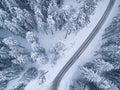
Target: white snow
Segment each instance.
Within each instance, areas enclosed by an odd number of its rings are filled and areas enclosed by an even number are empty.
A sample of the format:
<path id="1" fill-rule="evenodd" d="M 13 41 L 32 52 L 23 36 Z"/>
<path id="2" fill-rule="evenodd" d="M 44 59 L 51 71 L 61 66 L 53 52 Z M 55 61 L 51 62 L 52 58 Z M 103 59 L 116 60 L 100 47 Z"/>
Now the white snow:
<path id="1" fill-rule="evenodd" d="M 103 0 L 98 3 L 95 13 L 93 14 L 95 15 L 91 15 L 90 19 L 91 23 L 89 24 L 84 28 L 77 33 L 73 33 L 66 38 L 68 39 L 65 39 L 65 33 L 60 31 L 57 31 L 54 35 L 50 34 L 47 35 L 42 33 L 34 32 L 39 39 L 40 41 L 41 46 L 45 48 L 46 49 L 48 54 L 49 54 L 48 52 L 50 48 L 55 46 L 56 43 L 61 42 L 65 44 L 65 46 L 64 50 L 60 52 L 60 57 L 55 65 L 51 65 L 50 60 L 49 63 L 43 66 L 42 66 L 38 64 L 32 64 L 28 66 L 25 66 L 28 68 L 34 66 L 38 68 L 38 70 L 42 70 L 49 71 L 46 75 L 46 81 L 43 85 L 39 85 L 38 82 L 38 77 L 34 80 L 33 80 L 29 83 L 25 89 L 26 90 L 50 90 L 52 83 L 56 76 L 62 68 L 68 61 L 80 46 L 88 36 L 96 25 L 102 16 L 110 0 Z M 69 88 L 70 83 L 72 83 L 72 79 L 76 79 L 77 75 L 75 75 L 78 67 L 78 65 L 82 65 L 91 60 L 94 58 L 94 51 L 98 50 L 101 44 L 102 44 L 101 39 L 103 33 L 106 26 L 108 26 L 112 19 L 112 18 L 116 13 L 119 0 L 117 0 L 116 3 L 106 22 L 99 33 L 98 34 L 93 41 L 79 59 L 70 69 L 63 78 L 60 85 L 59 90 L 68 90 Z M 28 42 L 24 39 L 20 37 L 14 35 L 9 32 L 3 31 L 1 31 L 0 36 L 3 37 L 11 36 L 19 41 L 22 45 L 23 46 L 28 49 L 31 50 L 31 48 Z M 65 0 L 64 4 L 67 6 L 73 5 L 77 10 L 80 4 L 77 3 L 76 0 Z M 12 89 L 16 83 L 17 85 L 20 78 L 17 79 L 12 81 L 11 81 L 8 86 L 6 90 Z"/>
<path id="2" fill-rule="evenodd" d="M 38 33 L 37 36 L 39 37 L 41 44 L 41 46 L 45 47 L 47 50 L 48 51 L 50 47 L 54 46 L 55 44 L 55 43 L 59 42 L 59 41 L 64 43 L 65 45 L 65 49 L 62 53 L 61 58 L 58 60 L 56 65 L 50 65 L 50 63 L 49 63 L 41 68 L 45 70 L 45 71 L 49 71 L 46 75 L 46 79 L 47 81 L 42 85 L 38 85 L 38 78 L 29 83 L 25 90 L 50 90 L 50 88 L 55 77 L 66 63 L 71 57 L 84 41 L 91 32 L 102 16 L 107 7 L 108 3 L 110 0 L 102 0 L 104 1 L 100 1 L 99 4 L 98 4 L 94 15 L 92 15 L 90 19 L 91 23 L 89 24 L 83 29 L 76 34 L 75 33 L 68 36 L 67 39 L 64 39 L 65 35 L 63 32 L 57 32 L 56 34 L 52 35 L 50 35 L 50 34 L 46 36 L 45 34 Z M 112 18 L 116 12 L 117 5 L 117 1 L 116 4 L 109 17 L 103 27 L 99 33 L 92 42 L 84 53 L 80 58 L 81 59 L 77 61 L 67 73 L 64 77 L 60 85 L 60 86 L 59 90 L 68 90 L 68 85 L 69 85 L 74 74 L 77 69 L 78 65 L 82 65 L 86 62 L 92 60 L 92 59 L 94 55 L 94 51 L 98 50 L 101 44 L 101 37 L 105 28 L 110 22 L 112 19 Z M 76 5 L 74 1 L 76 0 L 72 0 L 70 1 L 66 0 L 66 5 L 71 5 L 75 4 Z"/>
<path id="3" fill-rule="evenodd" d="M 69 90 L 69 85 L 73 83 L 71 82 L 75 79 L 79 78 L 79 72 L 77 70 L 79 65 L 84 65 L 85 63 L 90 61 L 94 59 L 95 58 L 94 54 L 95 56 L 95 51 L 99 50 L 100 47 L 102 43 L 102 36 L 104 32 L 104 29 L 109 25 L 112 20 L 113 17 L 117 14 L 118 6 L 120 2 L 119 0 L 117 0 L 112 10 L 105 23 L 98 34 L 94 39 L 87 49 L 85 51 L 81 56 L 79 59 L 71 68 L 66 74 L 63 78 L 61 82 L 58 90 Z M 99 15 L 98 15 L 96 18 L 95 15 L 93 19 L 92 17 L 92 19 L 96 20 L 98 16 L 99 18 Z M 96 13 L 99 14 L 102 12 L 98 13 L 100 12 Z M 104 10 L 102 9 L 98 11 Z M 105 5 L 104 8 L 105 10 Z M 101 3 L 103 3 L 102 1 Z M 95 17 L 96 19 L 94 19 Z"/>

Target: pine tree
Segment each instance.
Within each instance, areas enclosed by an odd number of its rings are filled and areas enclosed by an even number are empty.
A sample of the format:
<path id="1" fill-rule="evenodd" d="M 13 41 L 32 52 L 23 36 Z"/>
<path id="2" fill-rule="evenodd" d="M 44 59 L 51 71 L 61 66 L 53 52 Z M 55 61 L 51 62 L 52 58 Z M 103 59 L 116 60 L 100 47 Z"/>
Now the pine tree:
<path id="1" fill-rule="evenodd" d="M 84 67 L 79 67 L 79 69 L 81 77 L 85 78 L 86 80 L 87 78 L 87 81 L 95 83 L 97 86 L 98 87 L 101 89 L 102 89 L 108 90 L 106 89 L 110 90 L 114 90 L 113 89 L 115 90 L 119 90 L 118 87 L 108 80 L 107 80 L 102 77 L 97 74 L 99 73 L 96 73 L 90 69 L 88 69 Z"/>
<path id="2" fill-rule="evenodd" d="M 45 64 L 47 61 L 47 57 L 45 49 L 41 47 L 40 46 L 39 42 L 37 38 L 33 33 L 34 32 L 27 32 L 26 34 L 26 38 L 27 40 L 31 45 L 32 50 L 31 55 L 32 60 L 33 58 L 33 62 L 37 62 L 41 64 Z"/>
<path id="3" fill-rule="evenodd" d="M 85 0 L 83 8 L 84 8 L 84 12 L 88 15 L 90 15 L 94 12 L 96 4 L 97 4 L 95 0 Z"/>
<path id="4" fill-rule="evenodd" d="M 17 5 L 16 0 L 10 1 L 12 0 L 1 0 L 2 6 L 3 4 L 4 10 L 6 10 L 8 12 L 12 12 L 12 8 L 14 7 L 18 7 L 18 3 Z"/>
<path id="5" fill-rule="evenodd" d="M 35 67 L 31 67 L 29 68 L 28 68 L 22 76 L 21 80 L 20 78 L 20 83 L 22 83 L 26 85 L 32 80 L 36 78 L 38 75 L 38 69 Z"/>
<path id="6" fill-rule="evenodd" d="M 71 33 L 76 31 L 76 25 L 74 19 L 70 20 L 64 25 L 62 29 L 64 29 L 62 30 L 66 32 L 65 38 L 67 38 L 67 36 L 71 34 Z"/>
<path id="7" fill-rule="evenodd" d="M 0 70 L 2 70 L 11 66 L 12 64 L 11 60 L 13 59 L 8 53 L 10 50 L 8 46 L 4 43 L 3 44 L 2 40 L 0 40 Z"/>
<path id="8" fill-rule="evenodd" d="M 52 64 L 55 64 L 57 60 L 59 57 L 59 52 L 55 49 L 57 48 L 52 47 L 54 48 L 50 48 L 49 50 L 50 54 L 50 59 Z"/>
<path id="9" fill-rule="evenodd" d="M 79 81 L 74 81 L 73 83 L 69 88 L 69 90 L 90 90 L 88 86 L 83 83 Z"/>
<path id="10" fill-rule="evenodd" d="M 26 31 L 21 27 L 15 23 L 7 20 L 5 20 L 4 23 L 7 29 L 8 30 L 14 34 L 17 35 L 22 36 L 20 37 L 25 37 L 25 33 Z"/>
<path id="11" fill-rule="evenodd" d="M 81 29 L 82 28 L 90 22 L 89 19 L 88 15 L 83 11 L 83 8 L 81 8 L 79 13 L 75 21 L 77 30 Z"/>
<path id="12" fill-rule="evenodd" d="M 55 28 L 55 21 L 54 21 L 52 16 L 49 15 L 47 19 L 48 25 L 48 30 L 51 31 L 52 36 L 53 35 L 56 29 Z"/>
<path id="13" fill-rule="evenodd" d="M 6 27 L 4 23 L 4 20 L 9 20 L 10 18 L 8 13 L 2 9 L 0 9 L 0 28 L 5 29 L 6 29 Z"/>
<path id="14" fill-rule="evenodd" d="M 100 58 L 96 59 L 88 63 L 86 63 L 85 67 L 89 68 L 98 73 L 101 74 L 105 72 L 111 71 L 111 70 L 115 69 L 113 65 L 108 62 L 107 62 Z"/>
<path id="15" fill-rule="evenodd" d="M 30 59 L 28 55 L 28 53 L 26 53 L 24 48 L 21 46 L 20 46 L 18 42 L 11 37 L 7 37 L 9 38 L 4 38 L 3 41 L 6 45 L 8 45 L 10 49 L 9 54 L 10 55 L 15 58 L 13 61 L 13 63 L 18 64 L 23 64 L 27 63 Z"/>
<path id="16" fill-rule="evenodd" d="M 58 7 L 62 7 L 64 0 L 56 0 L 56 2 L 58 6 Z"/>
<path id="17" fill-rule="evenodd" d="M 104 77 L 105 77 L 110 80 L 116 85 L 117 85 L 120 90 L 120 85 L 119 87 L 120 81 L 120 77 L 119 79 L 120 75 L 120 69 L 114 69 L 108 72 L 106 72 L 104 73 Z"/>
<path id="18" fill-rule="evenodd" d="M 30 14 L 30 12 L 25 9 L 21 9 L 18 7 L 13 7 L 12 9 L 12 13 L 14 17 L 16 17 L 19 21 L 20 23 L 21 21 L 21 26 L 25 28 L 26 29 L 31 29 L 35 27 L 35 24 L 33 16 Z"/>
<path id="19" fill-rule="evenodd" d="M 48 10 L 48 15 L 51 15 L 54 19 L 58 13 L 59 9 L 55 0 L 52 0 L 49 5 Z"/>
<path id="20" fill-rule="evenodd" d="M 34 32 L 27 32 L 26 34 L 26 38 L 29 43 L 38 42 L 38 41 L 37 37 L 32 33 Z"/>
<path id="21" fill-rule="evenodd" d="M 39 7 L 37 6 L 35 6 L 34 9 L 35 17 L 37 25 L 38 32 L 39 31 L 43 31 L 41 32 L 45 31 L 44 24 L 46 23 L 42 21 L 44 21 L 44 18 Z"/>

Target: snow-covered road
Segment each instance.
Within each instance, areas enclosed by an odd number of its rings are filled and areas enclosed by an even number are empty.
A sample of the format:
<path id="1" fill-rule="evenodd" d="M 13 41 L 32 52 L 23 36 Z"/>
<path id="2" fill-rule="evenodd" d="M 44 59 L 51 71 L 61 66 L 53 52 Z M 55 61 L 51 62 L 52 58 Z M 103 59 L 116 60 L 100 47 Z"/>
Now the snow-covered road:
<path id="1" fill-rule="evenodd" d="M 120 2 L 119 0 L 116 0 L 116 2 L 110 14 L 105 23 L 98 34 L 94 39 L 92 42 L 83 54 L 79 59 L 71 68 L 66 74 L 63 78 L 60 84 L 60 86 L 58 90 L 69 90 L 69 85 L 72 84 L 73 79 L 77 79 L 79 77 L 79 73 L 77 72 L 78 68 L 79 65 L 84 65 L 85 63 L 91 61 L 89 60 L 93 60 L 93 58 L 95 58 L 94 54 L 95 56 L 95 51 L 97 51 L 100 47 L 102 43 L 102 36 L 106 27 L 109 25 L 112 20 L 113 17 L 117 14 L 118 6 Z M 77 73 L 77 76 L 76 74 Z"/>
<path id="2" fill-rule="evenodd" d="M 62 68 L 68 61 L 75 52 L 88 36 L 96 25 L 102 16 L 105 10 L 106 10 L 106 6 L 109 4 L 107 3 L 111 0 L 104 0 L 99 2 L 94 13 L 94 15 L 91 15 L 90 19 L 91 23 L 87 25 L 84 29 L 80 31 L 76 34 L 72 34 L 65 39 L 64 38 L 64 34 L 62 34 L 58 32 L 59 33 L 55 35 L 57 36 L 49 36 L 45 38 L 44 37 L 41 41 L 42 43 L 40 44 L 46 47 L 44 48 L 48 48 L 51 47 L 52 44 L 56 42 L 54 41 L 60 41 L 64 42 L 65 46 L 67 46 L 67 50 L 65 50 L 63 56 L 62 56 L 54 67 L 50 67 L 52 66 L 48 64 L 43 67 L 44 70 L 49 70 L 49 73 L 47 73 L 46 78 L 47 81 L 41 86 L 38 83 L 38 79 L 36 79 L 29 83 L 25 90 L 50 90 L 50 88 L 54 79 L 59 72 Z M 114 16 L 113 13 L 115 14 L 117 6 L 116 7 L 117 3 L 116 2 L 114 8 L 111 13 L 107 20 L 107 23 L 105 23 L 102 29 L 94 40 L 89 46 L 85 52 L 80 58 L 80 63 L 79 61 L 74 64 L 77 64 L 73 66 L 67 73 L 63 79 L 60 85 L 60 90 L 67 90 L 67 86 L 69 85 L 71 78 L 78 66 L 78 65 L 82 65 L 86 62 L 90 60 L 91 60 L 92 56 L 94 55 L 94 51 L 98 49 L 101 44 L 101 37 L 105 27 L 109 24 L 113 16 Z M 39 35 L 41 39 L 44 35 Z M 50 42 L 49 45 L 47 44 L 46 43 Z M 118 1 L 120 0 L 116 0 Z M 58 38 L 55 38 L 56 37 Z"/>

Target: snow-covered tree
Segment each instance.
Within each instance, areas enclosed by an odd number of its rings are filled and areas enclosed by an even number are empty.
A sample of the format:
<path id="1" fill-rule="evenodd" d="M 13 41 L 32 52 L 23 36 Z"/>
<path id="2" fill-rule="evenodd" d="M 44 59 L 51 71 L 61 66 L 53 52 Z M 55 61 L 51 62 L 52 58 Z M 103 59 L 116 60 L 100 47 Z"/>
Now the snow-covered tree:
<path id="1" fill-rule="evenodd" d="M 82 8 L 81 8 L 79 13 L 75 21 L 77 30 L 78 30 L 82 28 L 90 22 L 89 19 L 88 15 L 85 13 L 84 12 Z"/>
<path id="2" fill-rule="evenodd" d="M 100 74 L 106 72 L 110 71 L 114 69 L 114 66 L 108 62 L 107 62 L 100 58 L 96 59 L 86 64 L 85 66 L 92 69 L 94 71 Z"/>
<path id="3" fill-rule="evenodd" d="M 37 26 L 38 32 L 39 30 L 43 32 L 44 31 L 45 32 L 44 24 L 46 23 L 43 22 L 44 18 L 39 7 L 37 6 L 35 6 L 34 9 L 36 22 L 37 24 Z"/>
<path id="4" fill-rule="evenodd" d="M 57 42 L 54 47 L 55 48 L 57 52 L 62 51 L 65 47 L 64 43 L 62 42 Z"/>
<path id="5" fill-rule="evenodd" d="M 74 81 L 72 85 L 70 85 L 69 90 L 90 90 L 88 86 L 78 80 L 79 81 Z"/>
<path id="6" fill-rule="evenodd" d="M 61 7 L 63 5 L 64 1 L 65 0 L 56 0 L 58 7 Z"/>
<path id="7" fill-rule="evenodd" d="M 6 27 L 6 29 L 13 33 L 13 34 L 18 35 L 20 36 L 25 37 L 25 33 L 26 31 L 21 27 L 15 23 L 7 20 L 5 20 L 4 23 Z"/>
<path id="8" fill-rule="evenodd" d="M 9 38 L 4 38 L 3 41 L 6 45 L 8 45 L 10 49 L 9 54 L 10 55 L 15 58 L 14 61 L 15 59 L 18 63 L 19 64 L 23 64 L 28 63 L 26 62 L 30 60 L 30 57 L 29 59 L 28 55 L 25 51 L 24 47 L 20 46 L 18 42 L 11 37 L 7 37 Z"/>
<path id="9" fill-rule="evenodd" d="M 52 0 L 49 5 L 48 10 L 48 15 L 51 15 L 54 19 L 58 13 L 59 9 L 55 0 Z"/>
<path id="10" fill-rule="evenodd" d="M 52 64 L 55 64 L 57 60 L 59 57 L 59 53 L 54 47 L 49 49 L 50 55 L 50 59 Z"/>
<path id="11" fill-rule="evenodd" d="M 45 81 L 46 83 L 46 77 L 45 76 L 48 72 L 49 71 L 45 72 L 44 70 L 40 70 L 39 73 L 38 81 L 39 85 L 42 85 Z"/>
<path id="12" fill-rule="evenodd" d="M 2 70 L 11 66 L 12 62 L 11 61 L 13 58 L 8 54 L 10 50 L 8 46 L 3 42 L 2 41 L 1 39 L 0 42 L 0 70 Z"/>
<path id="13" fill-rule="evenodd" d="M 105 30 L 105 34 L 103 36 L 103 43 L 99 50 L 98 52 L 97 50 L 97 54 L 99 58 L 96 59 L 91 61 L 83 66 L 79 68 L 80 75 L 79 78 L 81 78 L 77 81 L 81 81 L 84 84 L 88 86 L 89 90 L 119 90 L 120 88 L 119 83 L 120 85 L 120 78 L 119 80 L 120 74 L 120 42 L 120 15 L 118 14 L 117 16 L 113 18 L 113 20 L 110 24 Z M 95 7 L 92 6 L 95 6 L 91 4 L 96 4 L 97 0 L 85 0 L 85 2 L 84 6 L 87 6 L 83 8 L 83 11 L 86 15 L 91 14 Z M 76 90 L 73 86 L 72 89 L 72 90 Z M 88 10 L 89 11 L 84 11 L 84 10 Z M 77 87 L 79 88 L 79 84 Z M 90 7 L 89 8 L 89 9 L 86 8 Z M 97 57 L 96 55 L 95 59 Z M 84 90 L 83 88 L 82 90 Z"/>
<path id="14" fill-rule="evenodd" d="M 111 38 L 112 38 L 115 39 L 113 38 L 117 39 L 115 38 L 119 36 L 120 28 L 119 30 L 120 24 L 120 14 L 118 13 L 113 19 L 109 26 L 105 29 L 105 33 L 103 37 L 104 39 L 108 38 L 106 39 Z"/>
<path id="15" fill-rule="evenodd" d="M 20 84 L 12 89 L 13 90 L 24 90 L 26 86 L 26 84 L 22 83 L 20 83 Z"/>
<path id="16" fill-rule="evenodd" d="M 71 33 L 76 31 L 76 25 L 74 21 L 75 20 L 69 20 L 63 27 L 62 29 L 64 29 L 62 30 L 66 32 L 65 38 L 67 38 L 67 36 L 71 34 Z"/>
<path id="17" fill-rule="evenodd" d="M 81 76 L 82 76 L 88 80 L 88 81 L 92 82 L 96 82 L 96 83 L 101 81 L 101 77 L 96 73 L 90 69 L 88 69 L 84 67 L 79 67 L 79 69 Z"/>
<path id="18" fill-rule="evenodd" d="M 103 61 L 105 60 L 100 59 L 96 59 L 94 63 L 96 63 L 95 66 L 95 67 L 98 73 L 99 72 L 104 72 L 102 71 L 106 72 L 104 71 L 110 71 L 115 68 L 114 67 L 114 66 L 108 62 Z"/>
<path id="19" fill-rule="evenodd" d="M 0 50 L 0 70 L 2 70 L 6 68 L 11 66 L 12 64 L 11 60 L 13 59 L 8 53 L 8 52 Z"/>
<path id="20" fill-rule="evenodd" d="M 41 10 L 45 20 L 47 19 L 48 15 L 48 7 L 51 0 L 42 0 L 41 6 Z"/>
<path id="21" fill-rule="evenodd" d="M 33 33 L 34 32 L 27 32 L 26 34 L 26 38 L 29 43 L 38 42 L 37 38 L 36 37 Z"/>
<path id="22" fill-rule="evenodd" d="M 1 0 L 1 2 L 3 6 L 3 7 L 6 11 L 11 12 L 13 7 L 18 7 L 18 3 L 17 5 L 16 0 L 10 1 L 12 0 Z"/>
<path id="23" fill-rule="evenodd" d="M 4 20 L 6 20 L 10 19 L 9 14 L 5 11 L 2 9 L 0 9 L 0 28 L 5 29 L 6 29 L 6 27 L 4 23 Z"/>
<path id="24" fill-rule="evenodd" d="M 94 0 L 85 0 L 84 2 L 83 9 L 84 7 L 84 12 L 88 15 L 90 15 L 94 12 L 96 4 L 96 1 Z"/>
<path id="25" fill-rule="evenodd" d="M 0 28 L 5 29 L 3 30 L 8 30 L 16 35 L 18 35 L 24 37 L 25 37 L 25 33 L 29 30 L 27 29 L 30 29 L 31 26 L 35 24 L 33 22 L 35 21 L 33 19 L 27 11 L 25 10 L 22 11 L 21 9 L 18 9 L 18 7 L 12 7 L 12 11 L 14 11 L 14 12 L 13 16 L 8 13 L 5 11 L 1 9 L 0 10 Z"/>
<path id="26" fill-rule="evenodd" d="M 0 71 L 0 82 L 6 80 L 6 77 L 4 76 L 2 71 Z"/>
<path id="27" fill-rule="evenodd" d="M 31 0 L 33 1 L 29 0 L 28 1 L 28 3 L 32 11 L 33 10 L 34 12 L 34 8 L 37 6 L 40 6 L 42 1 L 43 0 Z M 40 9 L 40 8 L 39 7 L 39 9 Z"/>
<path id="28" fill-rule="evenodd" d="M 30 29 L 35 27 L 35 24 L 33 16 L 30 14 L 30 12 L 25 9 L 21 9 L 18 7 L 13 7 L 12 10 L 13 16 L 14 16 L 21 22 L 21 26 L 22 26 L 26 29 Z"/>
<path id="29" fill-rule="evenodd" d="M 99 52 L 103 59 L 108 62 L 112 64 L 114 64 L 112 65 L 116 68 L 119 68 L 120 67 L 119 62 L 120 64 L 119 56 L 120 58 L 120 50 L 119 46 L 113 43 L 107 46 L 102 46 L 100 51 Z"/>
<path id="30" fill-rule="evenodd" d="M 26 34 L 26 38 L 27 40 L 31 45 L 32 50 L 31 55 L 32 60 L 33 58 L 33 62 L 39 62 L 37 63 L 45 64 L 47 61 L 47 57 L 45 49 L 42 47 L 41 47 L 37 37 L 32 33 L 34 32 L 27 32 Z"/>
<path id="31" fill-rule="evenodd" d="M 105 72 L 104 75 L 107 79 L 111 80 L 114 84 L 118 86 L 119 90 L 120 89 L 120 85 L 119 87 L 120 81 L 120 77 L 119 79 L 120 75 L 120 69 L 114 69 L 108 72 Z"/>
<path id="32" fill-rule="evenodd" d="M 32 80 L 36 78 L 37 78 L 38 74 L 38 69 L 35 67 L 31 67 L 29 68 L 28 68 L 22 76 L 22 77 L 19 82 L 25 84 L 26 85 Z"/>
<path id="33" fill-rule="evenodd" d="M 0 20 L 3 21 L 6 19 L 9 19 L 10 17 L 8 13 L 2 9 L 0 9 Z"/>
<path id="34" fill-rule="evenodd" d="M 100 89 L 111 90 L 119 90 L 118 87 L 108 80 L 107 80 L 102 77 L 98 75 L 99 74 L 90 69 L 88 69 L 84 67 L 79 67 L 79 69 L 81 77 L 86 79 L 90 82 L 92 82 L 96 84 L 98 88 L 99 86 Z"/>
<path id="35" fill-rule="evenodd" d="M 70 15 L 72 17 L 70 10 L 70 8 L 64 7 L 59 9 L 58 7 L 58 10 L 54 12 L 52 16 L 55 22 L 56 31 L 57 30 L 61 30 L 64 25 L 66 24 L 64 23 L 68 23 L 66 22 L 70 19 Z"/>
<path id="36" fill-rule="evenodd" d="M 56 29 L 55 28 L 55 21 L 54 21 L 52 16 L 50 14 L 47 19 L 48 27 L 48 29 L 52 34 L 53 35 Z"/>

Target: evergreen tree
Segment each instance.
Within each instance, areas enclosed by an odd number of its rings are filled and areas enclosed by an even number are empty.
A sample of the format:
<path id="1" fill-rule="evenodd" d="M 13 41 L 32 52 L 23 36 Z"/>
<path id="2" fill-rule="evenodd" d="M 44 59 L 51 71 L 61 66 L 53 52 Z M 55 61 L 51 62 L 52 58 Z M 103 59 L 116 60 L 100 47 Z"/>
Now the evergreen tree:
<path id="1" fill-rule="evenodd" d="M 2 40 L 0 40 L 0 70 L 2 70 L 11 66 L 12 65 L 11 60 L 13 59 L 8 53 L 10 50 L 8 46 L 4 43 L 3 44 Z"/>
<path id="2" fill-rule="evenodd" d="M 26 53 L 24 47 L 20 46 L 18 42 L 11 37 L 7 37 L 9 38 L 4 38 L 3 41 L 6 45 L 8 45 L 10 49 L 9 54 L 10 55 L 15 58 L 13 61 L 13 63 L 18 64 L 23 64 L 27 63 L 30 59 L 28 55 L 28 53 Z"/>
<path id="3" fill-rule="evenodd" d="M 12 10 L 13 17 L 14 15 L 19 21 L 20 23 L 21 21 L 21 26 L 24 27 L 24 28 L 29 30 L 30 29 L 34 28 L 35 26 L 34 18 L 33 17 L 30 13 L 30 12 L 25 9 L 21 9 L 18 7 L 13 7 Z"/>
<path id="4" fill-rule="evenodd" d="M 18 3 L 17 5 L 16 0 L 10 1 L 12 0 L 1 0 L 1 4 L 3 5 L 5 11 L 6 10 L 8 12 L 12 12 L 12 8 L 14 7 L 18 7 Z"/>
<path id="5" fill-rule="evenodd" d="M 4 23 L 5 20 L 9 20 L 10 18 L 8 13 L 2 9 L 0 9 L 0 29 L 6 29 L 6 27 Z"/>
<path id="6" fill-rule="evenodd" d="M 100 87 L 98 88 L 105 90 L 103 89 L 108 90 L 119 90 L 117 86 L 108 80 L 107 80 L 102 77 L 97 74 L 99 73 L 96 73 L 90 69 L 88 69 L 84 67 L 79 67 L 81 77 L 85 78 L 86 80 L 87 78 L 87 81 L 95 83 L 97 86 L 98 87 Z"/>
<path id="7" fill-rule="evenodd" d="M 26 34 L 26 38 L 31 45 L 32 50 L 31 55 L 32 60 L 33 58 L 33 62 L 37 62 L 43 64 L 45 64 L 47 61 L 47 57 L 45 49 L 41 47 L 40 46 L 39 42 L 37 38 L 33 33 L 34 32 L 27 32 Z"/>
<path id="8" fill-rule="evenodd" d="M 48 25 L 48 30 L 51 31 L 52 36 L 53 35 L 55 31 L 55 21 L 54 21 L 52 16 L 49 15 L 47 19 Z"/>
<path id="9" fill-rule="evenodd" d="M 5 20 L 4 23 L 7 29 L 8 30 L 14 34 L 17 35 L 24 37 L 25 37 L 25 33 L 26 31 L 21 27 L 15 23 L 7 20 Z"/>
<path id="10" fill-rule="evenodd" d="M 108 62 L 105 62 L 103 59 L 99 58 L 97 59 L 96 59 L 86 64 L 85 67 L 87 67 L 100 74 L 106 72 L 110 71 L 114 69 L 114 66 Z"/>
<path id="11" fill-rule="evenodd" d="M 44 27 L 45 23 L 43 22 L 44 20 L 44 18 L 41 12 L 41 11 L 38 6 L 35 6 L 34 9 L 36 22 L 37 24 L 37 26 L 38 32 L 39 30 L 43 32 L 43 31 L 46 32 Z"/>

